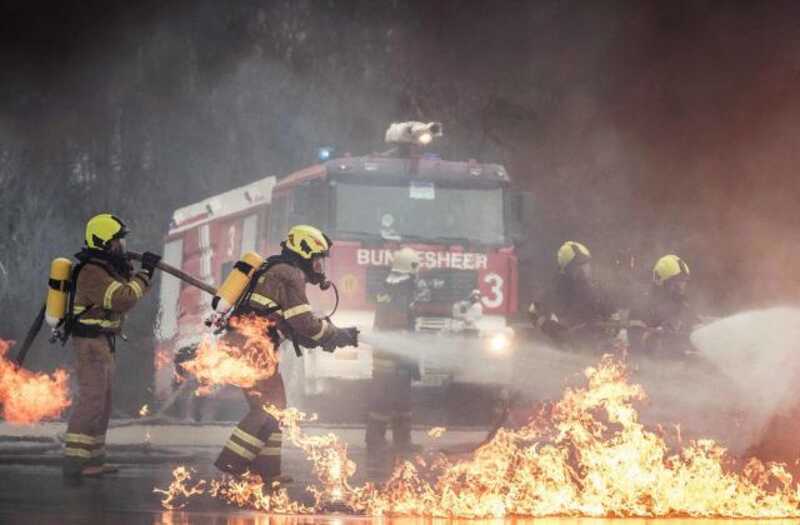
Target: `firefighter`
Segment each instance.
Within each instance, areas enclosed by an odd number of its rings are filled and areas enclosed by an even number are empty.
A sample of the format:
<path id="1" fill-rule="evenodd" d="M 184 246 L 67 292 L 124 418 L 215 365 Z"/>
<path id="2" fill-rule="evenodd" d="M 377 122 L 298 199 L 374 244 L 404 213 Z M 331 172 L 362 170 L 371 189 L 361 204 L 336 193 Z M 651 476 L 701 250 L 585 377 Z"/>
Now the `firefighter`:
<path id="1" fill-rule="evenodd" d="M 411 442 L 411 382 L 421 377 L 417 361 L 374 348 L 373 357 L 372 379 L 370 383 L 365 439 L 368 453 L 374 455 L 385 451 L 388 447 L 386 436 L 387 427 L 391 424 L 393 444 L 398 451 L 412 451 L 419 448 Z M 394 253 L 390 272 L 385 280 L 382 293 L 378 294 L 374 325 L 375 331 L 414 331 L 414 306 L 419 297 L 417 278 L 420 265 L 419 254 L 411 248 L 406 247 Z"/>
<path id="2" fill-rule="evenodd" d="M 252 315 L 269 317 L 276 323 L 270 333 L 276 348 L 286 337 L 296 344 L 309 348 L 320 346 L 324 351 L 333 352 L 336 348 L 357 345 L 357 330 L 353 328 L 338 328 L 328 320 L 314 315 L 306 295 L 306 283 L 326 286 L 325 262 L 333 242 L 323 233 L 313 226 L 299 225 L 291 228 L 285 241 L 281 243 L 281 254 L 269 258 L 253 275 L 250 288 L 232 312 L 233 316 Z M 238 424 L 214 464 L 221 471 L 237 475 L 247 472 L 258 474 L 269 488 L 273 482 L 289 483 L 292 479 L 281 475 L 281 456 L 282 434 L 277 420 L 262 409 L 264 405 L 271 404 L 280 409 L 287 407 L 282 375 L 276 370 L 275 374 L 243 391 L 250 410 Z M 226 339 L 232 343 L 242 342 L 243 336 L 229 325 Z"/>
<path id="3" fill-rule="evenodd" d="M 143 254 L 140 271 L 134 273 L 126 255 L 126 237 L 128 230 L 123 221 L 111 214 L 105 213 L 93 217 L 86 226 L 84 249 L 76 255 L 78 262 L 71 276 L 72 293 L 65 323 L 65 335 L 71 337 L 76 359 L 76 369 L 79 388 L 78 397 L 69 418 L 65 440 L 63 474 L 68 477 L 95 476 L 115 472 L 116 468 L 105 463 L 105 438 L 111 411 L 111 397 L 114 363 L 115 337 L 120 334 L 125 313 L 133 308 L 150 288 L 154 270 L 161 256 L 147 252 Z"/>
<path id="4" fill-rule="evenodd" d="M 473 289 L 468 298 L 454 304 L 452 311 L 453 318 L 461 322 L 465 331 L 477 331 L 479 322 L 483 316 L 482 293 L 477 289 Z"/>
<path id="5" fill-rule="evenodd" d="M 596 350 L 599 342 L 602 350 L 607 350 L 608 343 L 619 332 L 619 316 L 607 292 L 592 280 L 591 253 L 585 245 L 574 241 L 567 241 L 559 249 L 557 253 L 558 274 L 553 285 L 541 299 L 532 303 L 528 310 L 530 320 L 559 346 L 574 349 L 591 348 Z"/>
<path id="6" fill-rule="evenodd" d="M 689 336 L 692 330 L 700 323 L 700 319 L 694 314 L 687 301 L 687 289 L 690 277 L 690 268 L 679 256 L 671 254 L 660 258 L 654 266 L 650 291 L 641 303 L 632 310 L 628 326 L 628 338 L 633 354 L 649 354 L 657 356 L 684 354 L 691 351 Z"/>

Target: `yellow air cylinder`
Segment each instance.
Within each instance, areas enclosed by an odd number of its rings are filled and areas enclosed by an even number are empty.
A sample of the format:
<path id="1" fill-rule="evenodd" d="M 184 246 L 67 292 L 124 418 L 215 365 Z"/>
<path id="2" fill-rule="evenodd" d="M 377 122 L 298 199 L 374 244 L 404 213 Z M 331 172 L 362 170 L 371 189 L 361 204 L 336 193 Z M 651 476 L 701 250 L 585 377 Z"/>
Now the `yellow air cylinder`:
<path id="1" fill-rule="evenodd" d="M 66 311 L 69 291 L 68 289 L 71 271 L 72 271 L 72 263 L 69 259 L 63 258 L 57 258 L 52 261 L 49 277 L 45 321 L 52 327 L 56 327 L 64 318 Z"/>
<path id="2" fill-rule="evenodd" d="M 234 266 L 232 271 L 228 275 L 222 285 L 218 288 L 217 293 L 212 304 L 214 305 L 215 311 L 223 313 L 228 311 L 232 306 L 236 304 L 241 296 L 247 288 L 256 269 L 260 267 L 263 262 L 263 258 L 258 254 L 254 252 L 247 252 L 242 257 Z"/>

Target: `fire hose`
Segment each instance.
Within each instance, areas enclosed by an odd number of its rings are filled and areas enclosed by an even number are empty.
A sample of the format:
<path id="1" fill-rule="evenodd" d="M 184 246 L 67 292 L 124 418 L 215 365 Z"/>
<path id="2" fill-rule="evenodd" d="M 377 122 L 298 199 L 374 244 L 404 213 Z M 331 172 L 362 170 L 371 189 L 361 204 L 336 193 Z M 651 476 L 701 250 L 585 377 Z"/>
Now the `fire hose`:
<path id="1" fill-rule="evenodd" d="M 22 366 L 29 351 L 44 322 L 46 309 L 46 305 L 42 304 L 14 360 L 18 367 Z M 157 268 L 203 291 L 212 295 L 216 295 L 216 289 L 204 282 L 160 260 L 156 265 Z M 130 259 L 141 261 L 142 255 L 135 252 L 128 252 L 127 254 Z"/>
<path id="2" fill-rule="evenodd" d="M 217 291 L 214 287 L 194 277 L 183 271 L 160 260 L 156 265 L 156 267 L 164 272 L 177 278 L 182 281 L 203 291 L 211 295 L 216 295 Z M 142 261 L 142 254 L 128 251 L 127 254 L 129 258 L 138 261 Z"/>

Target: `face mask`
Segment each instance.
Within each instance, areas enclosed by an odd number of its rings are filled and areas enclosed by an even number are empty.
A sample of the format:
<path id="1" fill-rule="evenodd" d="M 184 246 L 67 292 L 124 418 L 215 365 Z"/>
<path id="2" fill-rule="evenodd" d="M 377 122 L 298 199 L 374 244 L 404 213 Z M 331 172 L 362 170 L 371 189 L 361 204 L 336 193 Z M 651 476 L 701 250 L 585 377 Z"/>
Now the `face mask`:
<path id="1" fill-rule="evenodd" d="M 126 239 L 122 238 L 113 240 L 109 250 L 113 255 L 117 255 L 119 256 L 124 255 L 127 251 L 127 244 Z"/>
<path id="2" fill-rule="evenodd" d="M 579 265 L 570 267 L 568 271 L 575 282 L 580 282 L 582 283 L 591 281 L 592 271 L 590 263 L 587 262 Z"/>
<path id="3" fill-rule="evenodd" d="M 326 272 L 327 263 L 325 257 L 316 256 L 312 258 L 311 264 L 312 270 L 315 274 L 319 274 L 324 275 Z"/>
<path id="4" fill-rule="evenodd" d="M 669 284 L 672 295 L 676 297 L 681 298 L 685 296 L 687 291 L 688 283 L 685 279 L 681 279 L 676 281 Z"/>

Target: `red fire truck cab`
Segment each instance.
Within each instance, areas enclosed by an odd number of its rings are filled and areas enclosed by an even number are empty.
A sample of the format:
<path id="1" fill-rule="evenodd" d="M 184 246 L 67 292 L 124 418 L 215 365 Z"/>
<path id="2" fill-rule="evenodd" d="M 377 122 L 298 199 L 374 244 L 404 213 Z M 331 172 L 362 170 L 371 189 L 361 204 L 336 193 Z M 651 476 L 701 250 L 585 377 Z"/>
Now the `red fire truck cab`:
<path id="1" fill-rule="evenodd" d="M 324 392 L 333 381 L 367 379 L 372 375 L 370 338 L 376 298 L 391 267 L 393 252 L 408 245 L 421 253 L 420 286 L 425 288 L 424 300 L 418 303 L 413 345 L 421 363 L 422 383 L 434 385 L 449 381 L 500 384 L 508 381 L 513 347 L 506 319 L 517 311 L 517 263 L 509 233 L 509 176 L 502 165 L 447 161 L 431 156 L 372 156 L 335 158 L 290 174 L 277 181 L 273 176 L 175 211 L 164 249 L 164 260 L 217 286 L 243 252 L 254 249 L 265 255 L 276 253 L 290 226 L 297 224 L 315 225 L 327 233 L 334 243 L 326 272 L 339 291 L 339 304 L 332 321 L 339 326 L 357 325 L 365 337 L 358 349 L 342 349 L 333 354 L 307 350 L 302 360 L 296 360 L 291 352 L 284 352 L 282 367 L 290 388 L 301 387 L 306 395 Z M 210 296 L 166 277 L 161 287 L 161 317 L 157 360 L 167 363 L 181 346 L 193 345 L 207 330 L 202 321 L 210 312 Z M 474 290 L 480 290 L 482 315 L 468 331 L 473 337 L 463 337 L 463 324 L 454 317 L 454 304 L 467 299 Z M 310 301 L 321 316 L 329 313 L 335 304 L 334 293 L 308 287 Z M 169 371 L 160 371 L 157 390 L 169 388 Z"/>

